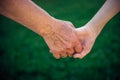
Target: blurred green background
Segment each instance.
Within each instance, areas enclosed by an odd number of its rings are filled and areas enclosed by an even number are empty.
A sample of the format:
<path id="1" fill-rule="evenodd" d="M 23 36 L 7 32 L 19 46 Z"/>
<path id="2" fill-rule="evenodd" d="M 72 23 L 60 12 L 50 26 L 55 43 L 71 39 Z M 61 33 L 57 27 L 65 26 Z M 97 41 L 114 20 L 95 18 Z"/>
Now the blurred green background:
<path id="1" fill-rule="evenodd" d="M 109 21 L 109 22 L 98 37 L 92 50 L 86 57 L 80 60 L 80 59 L 67 58 L 63 59 L 56 60 L 49 51 L 48 47 L 47 46 L 42 37 L 41 37 L 35 33 L 19 24 L 1 15 L 0 16 L 0 80 L 120 80 L 120 27 L 120 14 L 119 14 Z M 33 0 L 33 1 L 44 9 L 53 16 L 59 19 L 71 21 L 77 27 L 83 26 L 85 24 L 89 21 L 102 5 L 105 1 L 106 0 Z"/>

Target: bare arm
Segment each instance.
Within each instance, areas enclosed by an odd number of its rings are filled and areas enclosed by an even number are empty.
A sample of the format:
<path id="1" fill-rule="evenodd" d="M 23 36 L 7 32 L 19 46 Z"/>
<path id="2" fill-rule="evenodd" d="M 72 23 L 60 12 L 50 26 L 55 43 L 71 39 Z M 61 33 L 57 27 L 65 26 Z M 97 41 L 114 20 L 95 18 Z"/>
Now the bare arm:
<path id="1" fill-rule="evenodd" d="M 106 0 L 106 1 L 102 7 L 101 8 L 96 14 L 87 24 L 90 29 L 91 27 L 91 29 L 97 36 L 99 34 L 107 22 L 120 11 L 120 0 Z"/>
<path id="2" fill-rule="evenodd" d="M 4 0 L 0 1 L 0 13 L 20 23 L 24 25 L 28 28 L 41 35 L 43 34 L 41 33 L 45 33 L 43 31 L 50 26 L 47 25 L 53 24 L 52 23 L 53 21 L 51 16 L 46 12 L 35 4 L 30 0 Z"/>
<path id="3" fill-rule="evenodd" d="M 77 32 L 80 40 L 82 44 L 83 49 L 81 53 L 77 53 L 73 56 L 76 58 L 83 58 L 85 56 L 91 51 L 92 47 L 93 46 L 96 39 L 99 34 L 107 22 L 120 11 L 120 0 L 106 0 L 106 1 L 102 7 L 100 9 L 90 21 L 84 26 L 80 28 L 76 29 Z"/>
<path id="4" fill-rule="evenodd" d="M 74 52 L 80 52 L 81 50 L 81 45 L 76 35 L 76 33 L 73 27 L 72 23 L 65 21 L 60 20 L 53 18 L 45 11 L 39 7 L 34 3 L 30 0 L 1 0 L 0 3 L 0 13 L 20 23 L 26 27 L 30 29 L 43 37 L 49 47 L 51 52 L 53 53 L 54 57 L 58 58 L 62 57 L 66 57 L 67 55 L 71 56 Z"/>

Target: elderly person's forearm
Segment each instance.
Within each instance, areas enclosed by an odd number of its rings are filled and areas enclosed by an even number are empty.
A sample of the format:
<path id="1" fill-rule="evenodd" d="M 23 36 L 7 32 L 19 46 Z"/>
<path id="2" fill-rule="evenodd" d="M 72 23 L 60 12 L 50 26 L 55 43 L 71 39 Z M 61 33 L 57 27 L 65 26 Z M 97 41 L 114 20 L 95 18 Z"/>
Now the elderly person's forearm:
<path id="1" fill-rule="evenodd" d="M 51 24 L 52 24 L 53 20 L 52 20 L 53 18 L 46 12 L 42 9 L 36 5 L 30 0 L 3 0 L 1 1 L 0 2 L 0 13 L 3 14 L 3 15 L 8 17 L 16 21 L 17 22 L 21 23 L 22 24 L 28 28 L 32 30 L 40 35 L 44 34 L 44 32 L 46 33 L 50 26 L 47 26 Z"/>

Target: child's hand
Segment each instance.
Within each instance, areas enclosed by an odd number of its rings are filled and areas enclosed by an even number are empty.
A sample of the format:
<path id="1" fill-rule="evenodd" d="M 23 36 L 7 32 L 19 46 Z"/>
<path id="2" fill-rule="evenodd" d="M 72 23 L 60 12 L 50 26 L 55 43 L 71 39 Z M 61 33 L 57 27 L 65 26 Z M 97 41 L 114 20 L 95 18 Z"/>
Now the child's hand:
<path id="1" fill-rule="evenodd" d="M 91 50 L 95 41 L 95 40 L 97 36 L 96 34 L 95 36 L 95 32 L 94 34 L 91 29 L 86 26 L 82 26 L 84 27 L 78 28 L 77 27 L 76 31 L 78 35 L 79 41 L 81 42 L 83 50 L 79 53 L 75 53 L 73 57 L 76 58 L 82 58 L 88 54 Z"/>

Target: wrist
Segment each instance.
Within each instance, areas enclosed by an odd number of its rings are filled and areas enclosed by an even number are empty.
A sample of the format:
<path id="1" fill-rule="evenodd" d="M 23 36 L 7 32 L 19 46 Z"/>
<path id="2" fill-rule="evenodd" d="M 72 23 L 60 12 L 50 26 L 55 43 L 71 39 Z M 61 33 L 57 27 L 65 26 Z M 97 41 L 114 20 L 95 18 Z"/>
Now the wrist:
<path id="1" fill-rule="evenodd" d="M 38 28 L 37 33 L 43 37 L 44 37 L 52 33 L 53 25 L 55 23 L 55 19 L 52 17 L 49 18 L 44 21 L 43 21 L 38 24 Z"/>
<path id="2" fill-rule="evenodd" d="M 95 35 L 93 36 L 98 36 L 103 28 L 104 26 L 104 24 L 95 24 L 90 22 L 86 24 L 86 29 L 87 27 L 89 31 L 93 34 Z"/>

